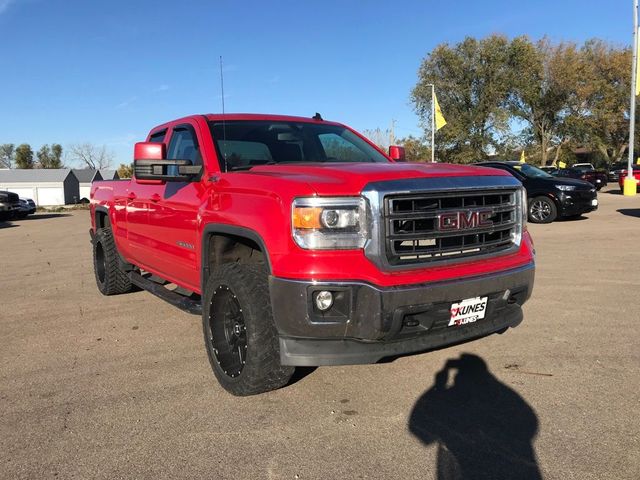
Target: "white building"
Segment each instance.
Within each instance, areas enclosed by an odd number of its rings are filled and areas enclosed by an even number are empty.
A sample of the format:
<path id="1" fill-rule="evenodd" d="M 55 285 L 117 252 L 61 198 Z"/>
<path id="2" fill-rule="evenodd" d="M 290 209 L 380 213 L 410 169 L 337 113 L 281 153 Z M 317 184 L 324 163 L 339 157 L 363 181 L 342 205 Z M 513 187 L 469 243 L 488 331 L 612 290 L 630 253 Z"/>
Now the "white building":
<path id="1" fill-rule="evenodd" d="M 55 206 L 78 203 L 80 199 L 79 182 L 71 169 L 1 169 L 0 174 L 0 190 L 6 190 L 16 193 L 21 197 L 33 199 L 38 206 Z"/>

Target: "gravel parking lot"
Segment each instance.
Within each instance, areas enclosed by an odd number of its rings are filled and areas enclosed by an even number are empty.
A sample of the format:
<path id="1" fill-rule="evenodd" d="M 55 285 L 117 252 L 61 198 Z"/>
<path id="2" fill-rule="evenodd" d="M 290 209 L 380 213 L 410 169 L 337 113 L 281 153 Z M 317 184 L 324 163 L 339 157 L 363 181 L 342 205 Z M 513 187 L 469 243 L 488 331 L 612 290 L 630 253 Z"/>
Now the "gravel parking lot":
<path id="1" fill-rule="evenodd" d="M 98 293 L 93 276 L 87 211 L 39 215 L 11 223 L 0 223 L 0 303 L 0 478 L 210 478 L 214 479 L 455 478 L 455 473 L 477 472 L 477 478 L 526 478 L 571 479 L 640 479 L 640 333 L 640 197 L 622 197 L 616 188 L 599 193 L 600 209 L 582 219 L 530 226 L 538 253 L 538 267 L 533 299 L 525 306 L 525 321 L 520 327 L 479 341 L 376 365 L 301 370 L 294 383 L 278 391 L 249 398 L 234 398 L 219 387 L 210 370 L 203 345 L 200 318 L 181 312 L 145 292 L 106 298 Z"/>

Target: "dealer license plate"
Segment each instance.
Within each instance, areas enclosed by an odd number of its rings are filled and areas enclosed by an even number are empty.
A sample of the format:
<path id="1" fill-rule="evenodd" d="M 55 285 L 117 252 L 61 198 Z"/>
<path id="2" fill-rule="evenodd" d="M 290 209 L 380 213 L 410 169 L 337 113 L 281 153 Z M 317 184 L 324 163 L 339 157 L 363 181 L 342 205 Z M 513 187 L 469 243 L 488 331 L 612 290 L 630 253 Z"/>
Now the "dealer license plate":
<path id="1" fill-rule="evenodd" d="M 594 206 L 597 206 L 598 204 L 598 200 L 596 199 L 592 199 L 591 203 L 593 207 Z"/>
<path id="2" fill-rule="evenodd" d="M 488 297 L 477 297 L 473 298 L 465 299 L 458 303 L 452 303 L 450 310 L 451 315 L 448 326 L 458 326 L 475 322 L 484 318 L 486 311 Z"/>

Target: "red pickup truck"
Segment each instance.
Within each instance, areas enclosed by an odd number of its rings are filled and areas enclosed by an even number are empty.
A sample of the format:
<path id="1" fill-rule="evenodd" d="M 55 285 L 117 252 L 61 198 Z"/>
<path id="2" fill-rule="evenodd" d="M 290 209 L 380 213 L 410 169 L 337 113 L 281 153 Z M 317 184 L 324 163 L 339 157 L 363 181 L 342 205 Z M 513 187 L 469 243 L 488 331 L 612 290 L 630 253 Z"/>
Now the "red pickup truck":
<path id="1" fill-rule="evenodd" d="M 94 182 L 91 192 L 91 231 L 96 282 L 104 295 L 128 293 L 136 285 L 189 312 L 202 315 L 205 344 L 211 366 L 222 386 L 235 395 L 250 395 L 281 387 L 288 382 L 296 366 L 311 366 L 374 363 L 383 358 L 424 351 L 505 331 L 523 321 L 522 306 L 531 294 L 534 277 L 534 248 L 526 227 L 526 193 L 515 177 L 496 169 L 458 165 L 402 163 L 403 149 L 392 146 L 388 155 L 349 127 L 320 119 L 269 115 L 230 114 L 189 116 L 157 126 L 134 150 L 134 179 Z"/>

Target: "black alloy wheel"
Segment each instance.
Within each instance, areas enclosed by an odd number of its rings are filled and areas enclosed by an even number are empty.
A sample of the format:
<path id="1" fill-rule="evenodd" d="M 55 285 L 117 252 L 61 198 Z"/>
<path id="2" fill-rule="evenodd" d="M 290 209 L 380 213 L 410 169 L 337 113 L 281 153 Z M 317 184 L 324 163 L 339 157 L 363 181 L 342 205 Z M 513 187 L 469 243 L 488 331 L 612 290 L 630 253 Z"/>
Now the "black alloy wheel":
<path id="1" fill-rule="evenodd" d="M 279 338 L 272 312 L 268 282 L 268 272 L 263 264 L 249 264 L 228 263 L 216 267 L 208 279 L 202 299 L 203 305 L 203 331 L 206 350 L 213 372 L 220 384 L 233 395 L 241 396 L 254 395 L 279 388 L 287 384 L 294 371 L 294 367 L 282 365 L 280 361 Z"/>
<path id="2" fill-rule="evenodd" d="M 213 352 L 216 361 L 224 373 L 231 378 L 237 377 L 242 371 L 246 362 L 247 348 L 247 332 L 243 313 L 236 296 L 226 285 L 219 285 L 213 294 L 209 316 L 209 336 L 210 348 Z"/>

